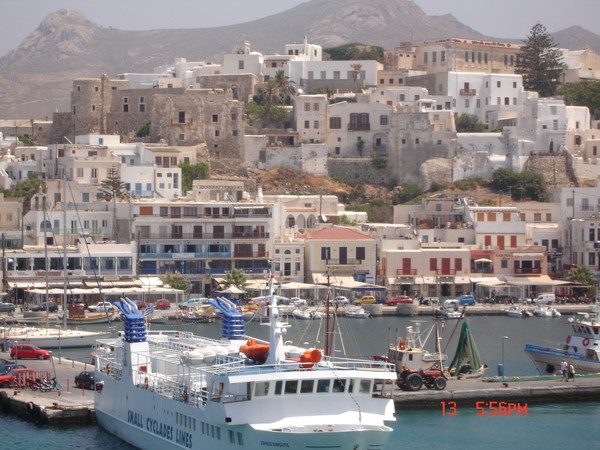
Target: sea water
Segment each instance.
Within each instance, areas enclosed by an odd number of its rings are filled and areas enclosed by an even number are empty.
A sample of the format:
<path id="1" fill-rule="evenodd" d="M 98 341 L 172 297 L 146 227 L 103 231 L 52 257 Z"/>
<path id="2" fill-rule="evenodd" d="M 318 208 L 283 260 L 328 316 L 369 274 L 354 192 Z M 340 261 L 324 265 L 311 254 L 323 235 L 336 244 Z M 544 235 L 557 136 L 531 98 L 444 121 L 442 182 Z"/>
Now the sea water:
<path id="1" fill-rule="evenodd" d="M 497 416 L 479 416 L 474 408 L 457 408 L 455 415 L 443 414 L 441 406 L 424 409 L 398 411 L 388 449 L 408 448 L 413 449 L 427 449 L 441 446 L 445 449 L 511 448 L 545 449 L 556 446 L 596 448 L 600 427 L 600 402 L 580 402 L 574 403 L 529 404 L 526 413 Z M 553 346 L 562 344 L 569 330 L 565 317 L 553 319 L 543 318 L 515 319 L 502 316 L 474 316 L 468 319 L 483 362 L 489 366 L 489 375 L 496 375 L 497 365 L 504 363 L 506 376 L 523 376 L 535 374 L 534 366 L 522 350 L 526 343 Z M 131 447 L 96 426 L 60 428 L 39 427 L 11 416 L 0 415 L 0 429 L 12 431 L 3 433 L 1 448 L 22 449 L 40 448 L 49 449 L 127 449 Z M 336 335 L 336 345 L 340 354 L 342 349 L 349 355 L 362 356 L 385 354 L 389 342 L 405 335 L 406 327 L 419 325 L 423 331 L 432 323 L 431 318 L 382 317 L 370 319 L 340 319 Z M 320 321 L 296 321 L 289 319 L 292 325 L 285 338 L 297 345 L 312 345 L 323 346 L 322 335 L 324 324 Z M 456 321 L 447 321 L 443 326 L 442 348 L 446 347 L 451 359 L 461 327 L 454 328 Z M 208 324 L 180 324 L 178 329 L 217 338 L 220 332 L 218 323 Z M 89 361 L 89 349 L 66 349 L 61 351 L 63 356 L 79 360 Z M 267 328 L 257 323 L 248 325 L 247 332 L 260 338 L 266 338 Z M 174 329 L 174 324 L 153 326 L 157 329 Z M 433 333 L 425 347 L 432 349 L 434 344 Z"/>

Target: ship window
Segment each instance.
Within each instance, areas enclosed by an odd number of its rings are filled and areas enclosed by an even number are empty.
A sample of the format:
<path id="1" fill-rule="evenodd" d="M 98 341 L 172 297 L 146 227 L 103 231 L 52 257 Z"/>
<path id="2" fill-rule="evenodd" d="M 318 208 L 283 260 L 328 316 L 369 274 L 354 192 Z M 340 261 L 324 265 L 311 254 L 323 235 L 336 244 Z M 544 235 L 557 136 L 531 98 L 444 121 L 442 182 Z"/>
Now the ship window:
<path id="1" fill-rule="evenodd" d="M 347 380 L 343 379 L 336 379 L 333 384 L 333 388 L 332 392 L 344 392 L 346 386 Z"/>
<path id="2" fill-rule="evenodd" d="M 281 395 L 282 391 L 282 387 L 283 381 L 276 381 L 275 388 L 275 395 Z"/>
<path id="3" fill-rule="evenodd" d="M 241 432 L 237 432 L 238 444 L 241 446 L 245 445 L 244 444 L 243 440 L 243 436 Z"/>
<path id="4" fill-rule="evenodd" d="M 255 396 L 264 396 L 268 395 L 269 386 L 269 382 L 256 382 L 255 385 Z"/>
<path id="5" fill-rule="evenodd" d="M 359 392 L 362 393 L 370 394 L 371 392 L 371 380 L 367 379 L 361 379 L 359 385 Z"/>
<path id="6" fill-rule="evenodd" d="M 313 391 L 314 385 L 314 381 L 312 380 L 302 380 L 301 383 L 300 393 L 312 393 Z"/>
<path id="7" fill-rule="evenodd" d="M 285 394 L 296 394 L 298 390 L 298 380 L 287 380 L 285 384 Z"/>
<path id="8" fill-rule="evenodd" d="M 327 393 L 329 392 L 330 380 L 326 379 L 319 379 L 317 383 L 317 392 L 320 393 Z"/>
<path id="9" fill-rule="evenodd" d="M 234 444 L 236 443 L 235 438 L 235 432 L 232 430 L 228 430 L 229 438 L 230 443 Z"/>

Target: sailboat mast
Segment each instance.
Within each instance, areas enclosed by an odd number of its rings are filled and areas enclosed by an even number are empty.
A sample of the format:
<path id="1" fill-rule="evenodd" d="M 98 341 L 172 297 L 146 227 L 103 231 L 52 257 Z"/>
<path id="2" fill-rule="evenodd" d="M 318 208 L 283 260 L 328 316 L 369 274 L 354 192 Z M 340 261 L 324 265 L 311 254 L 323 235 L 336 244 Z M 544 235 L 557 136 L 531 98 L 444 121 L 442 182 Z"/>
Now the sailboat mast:
<path id="1" fill-rule="evenodd" d="M 46 196 L 43 199 L 43 215 L 44 237 L 44 253 L 45 275 L 45 297 L 46 307 L 45 324 L 45 328 L 48 329 L 49 325 L 49 284 L 48 273 L 50 268 L 49 266 L 49 262 L 47 246 L 47 226 L 49 222 L 47 214 L 46 203 Z"/>
<path id="2" fill-rule="evenodd" d="M 66 331 L 67 323 L 67 273 L 68 275 L 67 266 L 68 261 L 67 254 L 67 214 L 66 181 L 66 172 L 63 172 L 63 242 L 63 296 L 62 301 L 63 321 L 62 326 Z"/>

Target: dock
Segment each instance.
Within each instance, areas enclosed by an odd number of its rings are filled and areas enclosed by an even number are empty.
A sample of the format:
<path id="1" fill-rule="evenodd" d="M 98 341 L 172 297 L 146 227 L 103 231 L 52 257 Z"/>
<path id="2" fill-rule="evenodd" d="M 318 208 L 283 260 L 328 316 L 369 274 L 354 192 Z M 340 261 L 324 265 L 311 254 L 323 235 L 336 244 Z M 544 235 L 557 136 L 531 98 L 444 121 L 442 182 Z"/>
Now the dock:
<path id="1" fill-rule="evenodd" d="M 600 374 L 594 375 L 576 376 L 575 382 L 563 382 L 560 376 L 488 378 L 456 380 L 449 380 L 446 389 L 441 391 L 423 389 L 416 392 L 409 392 L 395 388 L 393 394 L 396 411 L 420 408 L 442 408 L 442 401 L 450 409 L 455 408 L 479 406 L 490 410 L 494 405 L 501 408 L 517 407 L 526 408 L 530 403 L 577 401 L 598 401 L 600 397 Z M 58 382 L 63 386 L 60 394 L 56 391 L 42 392 L 25 389 L 6 388 L 0 389 L 0 411 L 5 414 L 13 414 L 41 425 L 55 426 L 69 424 L 88 425 L 96 423 L 94 404 L 95 391 L 74 388 L 74 376 L 84 370 L 94 370 L 93 365 L 62 358 L 54 357 L 54 361 L 18 360 L 33 370 L 54 373 L 53 361 Z M 0 352 L 0 356 L 8 360 L 11 356 L 6 352 Z"/>
<path id="2" fill-rule="evenodd" d="M 95 391 L 78 389 L 74 387 L 74 377 L 82 371 L 87 370 L 94 370 L 93 364 L 88 364 L 54 356 L 53 360 L 18 360 L 17 363 L 38 371 L 44 371 L 54 375 L 54 367 L 56 371 L 56 378 L 62 388 L 60 393 L 56 390 L 46 392 L 34 391 L 28 388 L 0 388 L 0 411 L 5 414 L 12 414 L 41 425 L 57 425 L 74 424 L 87 425 L 95 423 L 94 400 Z M 10 354 L 6 352 L 0 352 L 0 357 L 10 360 Z"/>

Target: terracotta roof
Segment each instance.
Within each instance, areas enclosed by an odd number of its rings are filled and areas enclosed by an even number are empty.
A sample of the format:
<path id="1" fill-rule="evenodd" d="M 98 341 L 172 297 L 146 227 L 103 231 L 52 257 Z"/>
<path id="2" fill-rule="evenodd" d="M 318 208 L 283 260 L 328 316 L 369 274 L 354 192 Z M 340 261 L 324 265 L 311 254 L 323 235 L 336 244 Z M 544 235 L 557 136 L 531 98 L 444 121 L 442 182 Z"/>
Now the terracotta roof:
<path id="1" fill-rule="evenodd" d="M 355 240 L 359 239 L 364 240 L 370 240 L 374 239 L 370 236 L 349 228 L 341 227 L 331 227 L 325 228 L 320 230 L 312 231 L 308 237 L 309 240 Z"/>

